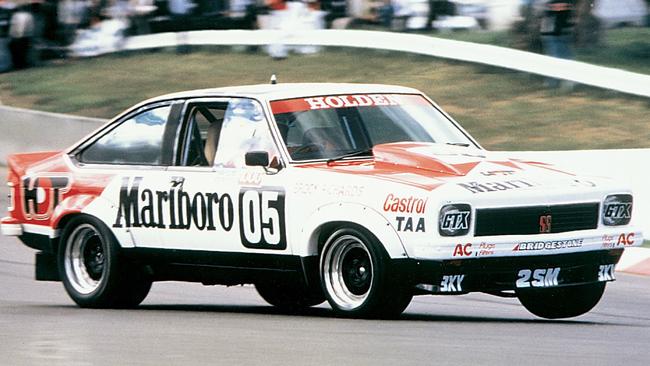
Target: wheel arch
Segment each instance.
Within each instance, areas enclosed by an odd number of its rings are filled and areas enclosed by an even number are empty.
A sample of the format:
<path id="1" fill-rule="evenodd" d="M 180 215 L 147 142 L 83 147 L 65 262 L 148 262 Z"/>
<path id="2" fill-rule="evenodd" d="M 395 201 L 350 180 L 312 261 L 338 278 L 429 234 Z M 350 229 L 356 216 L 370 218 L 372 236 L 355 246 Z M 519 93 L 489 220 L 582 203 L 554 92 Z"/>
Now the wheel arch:
<path id="1" fill-rule="evenodd" d="M 318 256 L 325 241 L 334 231 L 342 227 L 347 226 L 360 229 L 376 238 L 381 244 L 390 258 L 406 258 L 407 254 L 401 239 L 388 220 L 376 210 L 360 204 L 344 203 L 337 203 L 320 207 L 307 219 L 301 230 L 299 243 L 307 243 L 298 249 L 299 255 L 304 256 Z"/>
<path id="2" fill-rule="evenodd" d="M 92 217 L 104 223 L 112 233 L 118 240 L 120 247 L 134 247 L 131 236 L 126 231 L 120 232 L 115 230 L 107 220 L 109 216 L 114 210 L 115 204 L 101 196 L 86 194 L 79 194 L 65 199 L 57 206 L 52 217 L 51 222 L 52 228 L 56 230 L 59 234 L 56 241 L 53 246 L 58 245 L 65 229 L 66 225 L 75 217 L 84 216 Z"/>

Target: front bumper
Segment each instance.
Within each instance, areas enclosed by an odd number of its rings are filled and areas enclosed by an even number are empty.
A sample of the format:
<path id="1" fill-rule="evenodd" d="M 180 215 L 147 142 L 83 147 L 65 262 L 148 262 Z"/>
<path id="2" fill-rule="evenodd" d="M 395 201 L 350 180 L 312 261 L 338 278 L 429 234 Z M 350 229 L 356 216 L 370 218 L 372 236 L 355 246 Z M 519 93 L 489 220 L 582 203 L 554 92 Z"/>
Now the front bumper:
<path id="1" fill-rule="evenodd" d="M 623 248 L 566 254 L 506 257 L 498 258 L 475 258 L 455 260 L 426 260 L 408 259 L 399 261 L 400 270 L 417 289 L 424 293 L 447 294 L 459 294 L 471 292 L 479 292 L 498 293 L 526 288 L 560 287 L 615 280 L 614 267 L 623 253 Z"/>
<path id="2" fill-rule="evenodd" d="M 4 217 L 0 222 L 0 234 L 7 236 L 19 236 L 23 235 L 23 227 L 20 222 L 10 217 Z"/>
<path id="3" fill-rule="evenodd" d="M 405 246 L 409 257 L 424 260 L 444 260 L 481 258 L 546 256 L 603 250 L 616 249 L 642 245 L 644 239 L 642 232 L 633 227 L 627 226 L 549 234 L 527 235 L 512 235 L 496 236 L 440 238 L 435 239 L 435 244 L 429 241 L 417 243 L 410 245 L 406 241 Z"/>

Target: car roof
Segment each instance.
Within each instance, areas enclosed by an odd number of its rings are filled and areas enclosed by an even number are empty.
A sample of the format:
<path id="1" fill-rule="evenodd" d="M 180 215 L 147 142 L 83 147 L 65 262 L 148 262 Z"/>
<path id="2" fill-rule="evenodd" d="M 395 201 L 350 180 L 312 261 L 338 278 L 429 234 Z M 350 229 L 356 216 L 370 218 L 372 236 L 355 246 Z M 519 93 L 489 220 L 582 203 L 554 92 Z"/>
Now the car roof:
<path id="1" fill-rule="evenodd" d="M 334 83 L 280 83 L 276 84 L 266 84 L 235 86 L 217 88 L 193 90 L 169 94 L 150 99 L 145 103 L 174 99 L 179 99 L 203 97 L 223 97 L 230 96 L 249 97 L 267 101 L 326 95 L 381 93 L 415 93 L 420 94 L 421 92 L 415 89 L 400 86 L 376 84 Z"/>

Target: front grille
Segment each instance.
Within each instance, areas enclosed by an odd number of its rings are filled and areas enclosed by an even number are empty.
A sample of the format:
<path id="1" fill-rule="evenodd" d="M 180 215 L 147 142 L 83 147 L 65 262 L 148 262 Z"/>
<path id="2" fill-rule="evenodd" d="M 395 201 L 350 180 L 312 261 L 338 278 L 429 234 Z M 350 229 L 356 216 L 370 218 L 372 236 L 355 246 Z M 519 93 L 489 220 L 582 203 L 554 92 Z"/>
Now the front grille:
<path id="1" fill-rule="evenodd" d="M 523 235 L 538 234 L 542 232 L 540 221 L 540 217 L 550 215 L 550 233 L 559 233 L 578 230 L 585 230 L 598 228 L 599 203 L 583 203 L 577 204 L 518 207 L 487 209 L 477 209 L 476 214 L 475 236 L 512 235 Z"/>

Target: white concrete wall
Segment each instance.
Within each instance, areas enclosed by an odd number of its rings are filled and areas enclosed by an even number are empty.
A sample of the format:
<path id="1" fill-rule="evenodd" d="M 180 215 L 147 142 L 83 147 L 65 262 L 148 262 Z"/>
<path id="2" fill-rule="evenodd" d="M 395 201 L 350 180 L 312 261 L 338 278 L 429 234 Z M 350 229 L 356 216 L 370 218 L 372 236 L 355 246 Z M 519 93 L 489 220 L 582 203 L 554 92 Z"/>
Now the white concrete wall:
<path id="1" fill-rule="evenodd" d="M 204 31 L 188 32 L 182 38 L 173 33 L 166 33 L 132 37 L 126 40 L 122 50 L 137 50 L 166 47 L 174 47 L 180 42 L 193 45 L 271 45 L 282 44 L 290 46 L 328 46 L 366 48 L 406 52 L 495 66 L 550 77 L 641 96 L 650 97 L 650 75 L 642 74 L 575 61 L 559 59 L 543 55 L 502 47 L 449 40 L 414 34 L 355 30 L 310 30 L 289 32 L 277 30 L 260 30 L 256 31 L 236 30 Z M 119 50 L 103 50 L 103 54 Z"/>
<path id="2" fill-rule="evenodd" d="M 7 155 L 18 152 L 28 152 L 54 150 L 61 150 L 71 145 L 106 122 L 105 120 L 96 119 L 28 110 L 3 106 L 0 106 L 0 165 L 6 165 Z"/>

